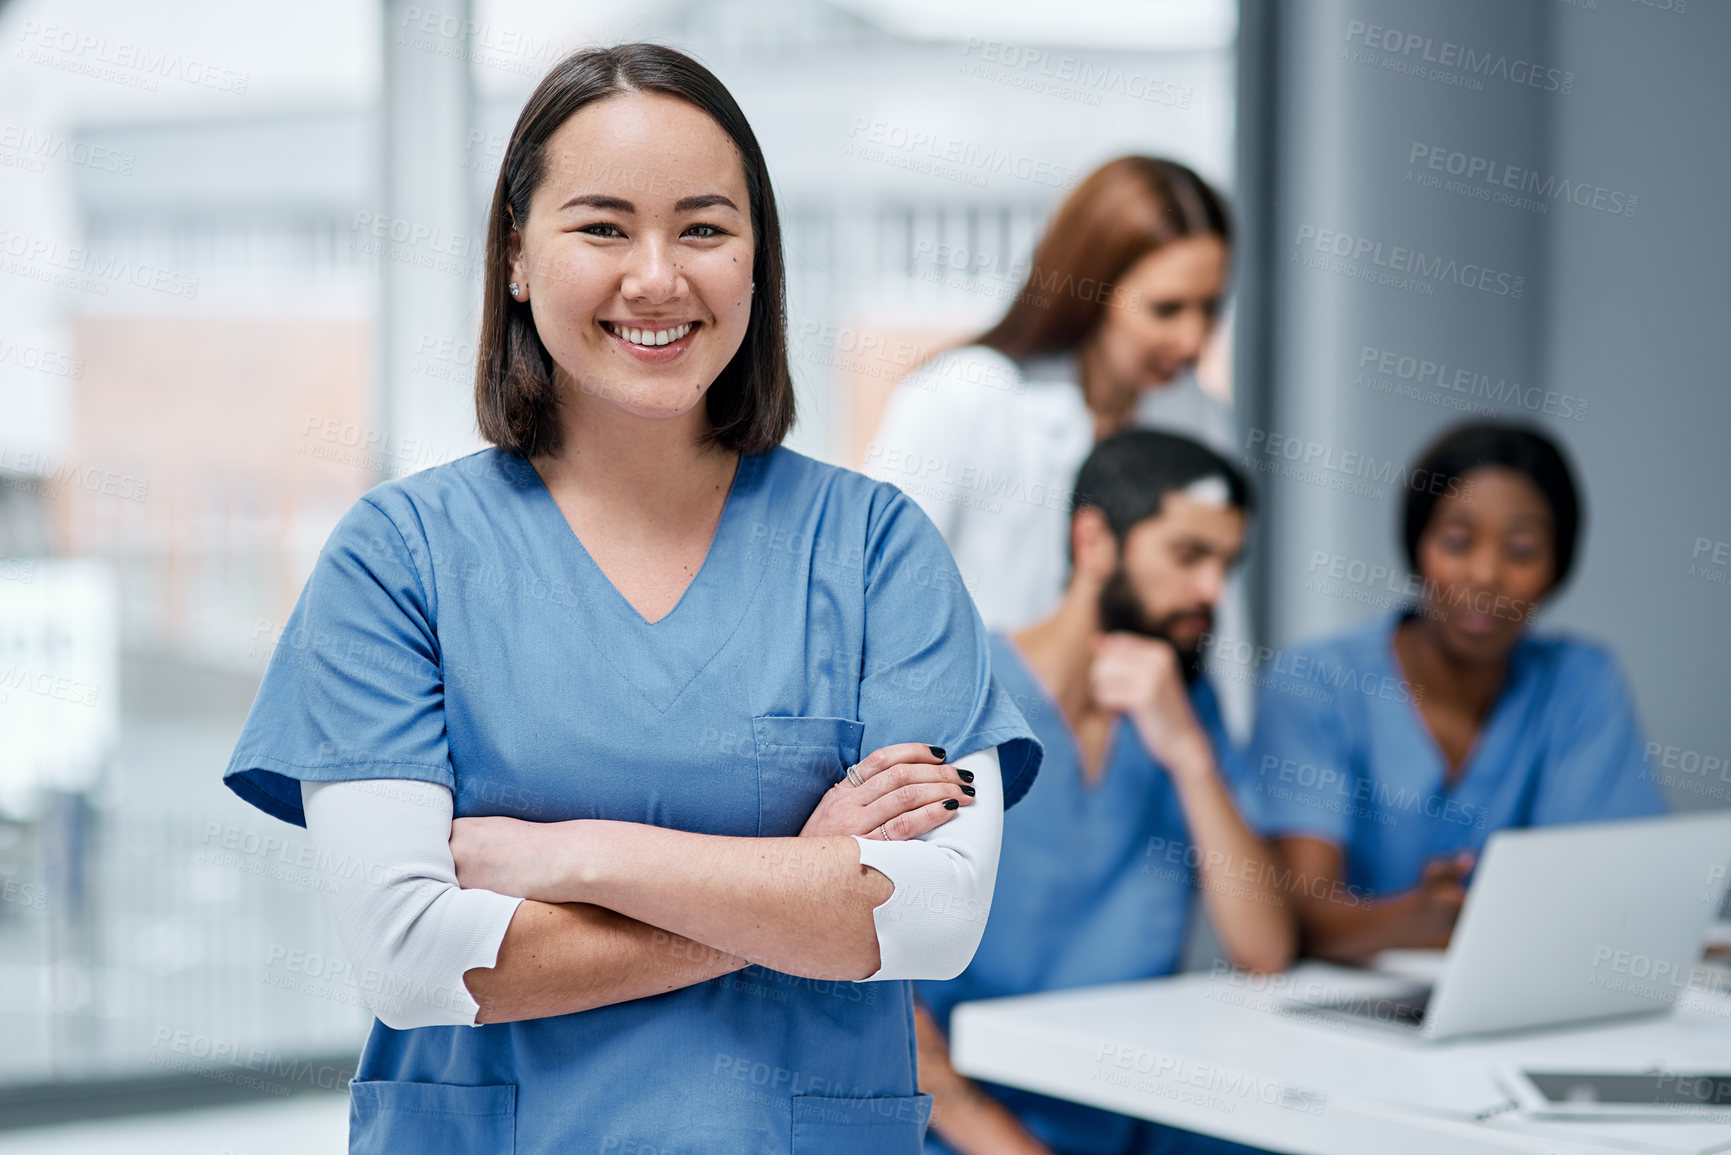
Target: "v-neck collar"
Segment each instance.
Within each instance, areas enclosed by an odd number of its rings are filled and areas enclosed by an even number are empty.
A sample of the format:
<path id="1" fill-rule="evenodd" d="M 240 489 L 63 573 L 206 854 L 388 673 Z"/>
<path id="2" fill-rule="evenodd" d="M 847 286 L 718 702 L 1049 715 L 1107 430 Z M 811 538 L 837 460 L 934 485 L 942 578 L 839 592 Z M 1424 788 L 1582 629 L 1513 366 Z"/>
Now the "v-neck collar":
<path id="1" fill-rule="evenodd" d="M 1500 728 L 1512 707 L 1513 692 L 1524 672 L 1528 636 L 1524 633 L 1510 653 L 1502 684 L 1452 782 L 1448 757 L 1425 718 L 1416 699 L 1410 693 L 1404 707 L 1409 711 L 1421 745 L 1430 752 L 1437 772 L 1435 793 L 1441 796 L 1456 796 L 1480 775 L 1479 765 L 1496 729 Z M 1402 685 L 1411 685 L 1395 647 L 1396 635 L 1401 624 L 1415 615 L 1406 609 L 1392 614 L 1384 631 L 1378 653 L 1387 666 L 1387 674 Z"/>
<path id="2" fill-rule="evenodd" d="M 653 629 L 673 619 L 687 603 L 693 591 L 712 569 L 711 562 L 724 542 L 724 536 L 736 506 L 735 495 L 742 490 L 741 481 L 762 457 L 742 454 L 737 459 L 735 472 L 703 560 L 673 606 L 652 623 L 629 601 L 600 567 L 578 535 L 537 470 L 530 463 L 530 472 L 538 484 L 536 498 L 551 509 L 581 556 L 586 572 L 609 591 L 617 602 L 644 628 Z"/>
<path id="3" fill-rule="evenodd" d="M 591 555 L 531 463 L 523 460 L 532 511 L 553 546 L 554 556 L 581 593 L 581 613 L 594 619 L 584 632 L 600 655 L 659 712 L 664 714 L 731 639 L 742 624 L 768 567 L 747 565 L 740 526 L 765 500 L 764 472 L 770 453 L 741 454 L 704 560 L 671 610 L 650 623 L 611 581 Z"/>
<path id="4" fill-rule="evenodd" d="M 1056 723 L 1062 730 L 1075 756 L 1075 779 L 1082 799 L 1093 799 L 1101 795 L 1114 757 L 1117 753 L 1122 729 L 1133 726 L 1127 716 L 1120 714 L 1112 717 L 1096 780 L 1090 782 L 1086 773 L 1085 756 L 1078 734 L 1046 684 L 1041 679 L 1028 658 L 1009 634 L 1001 634 L 1003 645 L 1017 664 L 1022 678 L 1044 698 Z M 1132 733 L 1130 740 L 1137 740 Z"/>

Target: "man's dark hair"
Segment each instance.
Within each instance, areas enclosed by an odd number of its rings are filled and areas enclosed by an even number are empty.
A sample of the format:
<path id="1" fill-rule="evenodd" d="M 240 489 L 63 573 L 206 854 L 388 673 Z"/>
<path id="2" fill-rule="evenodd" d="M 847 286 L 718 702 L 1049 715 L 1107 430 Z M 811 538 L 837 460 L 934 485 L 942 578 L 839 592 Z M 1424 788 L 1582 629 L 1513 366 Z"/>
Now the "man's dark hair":
<path id="1" fill-rule="evenodd" d="M 1076 479 L 1075 508 L 1098 507 L 1115 539 L 1121 544 L 1134 526 L 1161 513 L 1166 494 L 1210 477 L 1224 481 L 1230 505 L 1248 514 L 1253 510 L 1251 487 L 1242 472 L 1223 457 L 1192 439 L 1164 432 L 1138 428 L 1117 432 L 1100 441 L 1085 460 Z"/>

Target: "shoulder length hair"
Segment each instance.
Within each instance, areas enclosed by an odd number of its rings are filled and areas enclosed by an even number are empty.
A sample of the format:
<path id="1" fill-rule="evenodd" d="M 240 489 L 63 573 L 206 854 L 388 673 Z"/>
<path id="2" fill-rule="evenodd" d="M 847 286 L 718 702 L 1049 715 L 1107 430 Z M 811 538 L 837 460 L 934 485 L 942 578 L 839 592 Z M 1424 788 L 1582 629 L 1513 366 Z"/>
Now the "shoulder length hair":
<path id="1" fill-rule="evenodd" d="M 1116 283 L 1143 257 L 1172 242 L 1189 237 L 1216 236 L 1229 247 L 1232 235 L 1224 200 L 1196 172 L 1177 162 L 1148 156 L 1124 156 L 1108 162 L 1085 178 L 1060 205 L 1036 248 L 1026 281 L 1003 318 L 974 341 L 1017 361 L 1071 351 L 1099 325 Z"/>
<path id="2" fill-rule="evenodd" d="M 557 452 L 563 440 L 553 360 L 540 339 L 528 304 L 510 297 L 509 237 L 516 225 L 527 220 L 532 197 L 548 173 L 547 141 L 571 116 L 592 103 L 622 93 L 651 92 L 679 98 L 707 113 L 734 143 L 742 163 L 754 236 L 753 289 L 748 325 L 741 347 L 707 390 L 705 400 L 712 429 L 703 440 L 744 453 L 762 452 L 781 443 L 794 422 L 795 406 L 786 345 L 785 284 L 779 221 L 763 154 L 739 106 L 716 77 L 694 59 L 661 45 L 634 43 L 609 48 L 578 50 L 557 63 L 530 96 L 511 133 L 494 191 L 488 221 L 481 327 L 476 369 L 475 400 L 480 433 L 498 447 L 529 457 Z"/>

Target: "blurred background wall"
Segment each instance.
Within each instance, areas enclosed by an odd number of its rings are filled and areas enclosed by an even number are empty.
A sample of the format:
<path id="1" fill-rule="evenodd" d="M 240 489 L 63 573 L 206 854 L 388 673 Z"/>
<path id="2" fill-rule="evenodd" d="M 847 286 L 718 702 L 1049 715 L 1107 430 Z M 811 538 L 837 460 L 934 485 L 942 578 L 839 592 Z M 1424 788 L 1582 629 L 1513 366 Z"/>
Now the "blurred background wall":
<path id="1" fill-rule="evenodd" d="M 1243 458 L 1266 500 L 1248 570 L 1257 642 L 1274 648 L 1379 613 L 1399 577 L 1399 486 L 1377 478 L 1451 423 L 1477 413 L 1528 418 L 1567 441 L 1587 490 L 1590 524 L 1574 582 L 1546 619 L 1604 640 L 1622 659 L 1657 751 L 1649 765 L 1682 807 L 1731 799 L 1731 742 L 1720 701 L 1731 680 L 1731 519 L 1723 443 L 1731 413 L 1719 366 L 1731 224 L 1718 206 L 1731 169 L 1722 122 L 1731 82 L 1715 55 L 1731 38 L 1731 8 L 1698 0 L 1098 0 L 1070 5 L 872 0 L 337 2 L 282 6 L 200 0 L 9 0 L 0 9 L 0 673 L 0 1124 L 45 1119 L 98 1088 L 158 1078 L 161 1101 L 341 1089 L 370 1019 L 328 925 L 301 834 L 236 802 L 218 780 L 254 690 L 323 538 L 371 484 L 478 449 L 469 411 L 484 213 L 512 122 L 533 84 L 565 50 L 592 43 L 654 38 L 699 56 L 731 87 L 765 146 L 785 227 L 793 364 L 802 415 L 791 446 L 842 465 L 860 464 L 889 391 L 912 364 L 993 322 L 1014 294 L 1042 223 L 1076 180 L 1115 154 L 1146 151 L 1181 159 L 1228 191 L 1242 229 L 1230 326 L 1203 365 L 1204 385 L 1237 402 Z M 1247 690 L 1258 666 L 1217 658 L 1215 676 Z"/>

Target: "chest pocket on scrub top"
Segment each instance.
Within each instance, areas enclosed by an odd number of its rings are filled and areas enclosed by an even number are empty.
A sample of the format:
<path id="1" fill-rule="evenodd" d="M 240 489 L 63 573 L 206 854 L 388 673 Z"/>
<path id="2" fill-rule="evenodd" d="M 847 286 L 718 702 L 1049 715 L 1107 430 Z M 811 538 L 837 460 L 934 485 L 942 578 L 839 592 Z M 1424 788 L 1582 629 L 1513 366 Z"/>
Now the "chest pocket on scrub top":
<path id="1" fill-rule="evenodd" d="M 761 715 L 753 718 L 759 793 L 759 836 L 796 836 L 825 792 L 844 777 L 847 767 L 859 761 L 864 725 L 858 721 L 838 717 Z"/>

